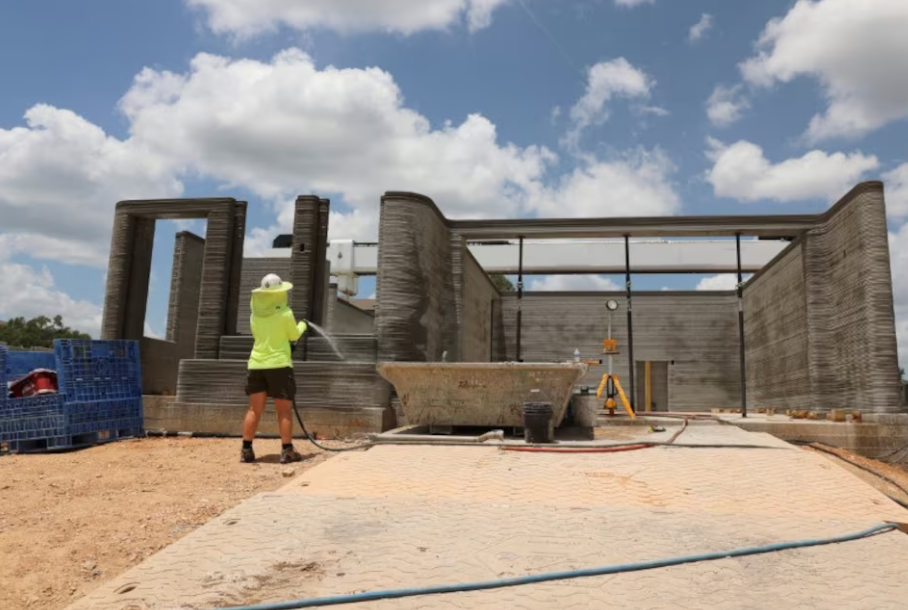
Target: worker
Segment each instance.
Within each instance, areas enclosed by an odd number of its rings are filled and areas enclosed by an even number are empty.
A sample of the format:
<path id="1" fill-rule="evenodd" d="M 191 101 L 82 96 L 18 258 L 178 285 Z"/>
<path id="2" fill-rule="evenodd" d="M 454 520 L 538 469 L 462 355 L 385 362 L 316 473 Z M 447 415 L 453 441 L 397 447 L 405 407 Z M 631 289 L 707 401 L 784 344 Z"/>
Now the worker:
<path id="1" fill-rule="evenodd" d="M 280 462 L 284 464 L 301 461 L 303 456 L 293 447 L 291 411 L 296 392 L 292 361 L 291 344 L 299 339 L 309 328 L 305 321 L 297 322 L 288 304 L 288 293 L 292 288 L 292 284 L 285 282 L 276 274 L 268 274 L 262 279 L 260 287 L 252 291 L 250 328 L 254 338 L 254 344 L 248 363 L 246 393 L 249 398 L 249 409 L 244 420 L 241 462 L 253 463 L 256 459 L 252 444 L 268 397 L 273 399 L 277 413 L 282 447 Z"/>

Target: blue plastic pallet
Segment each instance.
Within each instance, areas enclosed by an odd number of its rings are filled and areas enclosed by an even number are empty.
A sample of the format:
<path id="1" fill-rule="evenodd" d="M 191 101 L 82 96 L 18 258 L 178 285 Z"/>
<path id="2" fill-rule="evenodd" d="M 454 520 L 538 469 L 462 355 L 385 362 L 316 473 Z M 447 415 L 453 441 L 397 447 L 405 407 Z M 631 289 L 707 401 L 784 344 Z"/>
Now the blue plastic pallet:
<path id="1" fill-rule="evenodd" d="M 37 367 L 57 370 L 60 394 L 9 400 L 5 391 L 0 391 L 0 453 L 41 452 L 78 448 L 117 440 L 144 436 L 139 347 L 136 341 L 57 340 L 54 354 L 35 352 L 11 352 L 0 344 L 0 388 L 5 389 L 8 380 L 26 374 Z"/>
<path id="2" fill-rule="evenodd" d="M 57 451 L 63 451 L 82 448 L 133 438 L 140 438 L 145 436 L 143 428 L 113 428 L 82 434 L 71 434 L 35 439 L 16 441 L 0 441 L 0 454 L 23 453 L 41 453 Z"/>
<path id="3" fill-rule="evenodd" d="M 131 398 L 129 399 L 118 399 L 102 401 L 96 401 L 74 402 L 66 401 L 65 406 L 68 425 L 76 425 L 118 420 L 131 419 L 143 420 L 143 403 L 141 398 Z"/>
<path id="4" fill-rule="evenodd" d="M 36 369 L 56 369 L 56 358 L 54 352 L 37 352 L 15 351 L 8 351 L 6 355 L 4 369 L 5 377 L 7 381 L 12 381 L 17 380 L 27 375 L 32 371 Z"/>
<path id="5" fill-rule="evenodd" d="M 0 402 L 0 441 L 22 441 L 66 435 L 67 431 L 66 411 L 62 396 L 58 394 L 15 399 L 6 399 Z"/>
<path id="6" fill-rule="evenodd" d="M 67 396 L 67 401 L 84 402 L 104 401 L 118 399 L 141 398 L 141 365 L 138 341 L 126 341 L 56 340 L 55 345 L 59 390 Z"/>

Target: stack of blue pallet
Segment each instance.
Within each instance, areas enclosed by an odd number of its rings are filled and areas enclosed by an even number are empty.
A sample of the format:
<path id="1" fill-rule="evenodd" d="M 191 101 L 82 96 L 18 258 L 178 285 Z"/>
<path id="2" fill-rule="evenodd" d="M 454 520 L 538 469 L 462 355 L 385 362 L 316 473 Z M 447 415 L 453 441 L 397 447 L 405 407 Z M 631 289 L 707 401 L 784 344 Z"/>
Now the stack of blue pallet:
<path id="1" fill-rule="evenodd" d="M 50 450 L 79 447 L 143 435 L 143 419 L 139 344 L 133 341 L 56 340 L 53 353 L 25 352 L 10 351 L 0 344 L 0 453 Z M 7 398 L 7 382 L 25 375 L 37 368 L 57 370 L 59 393 L 16 399 Z"/>

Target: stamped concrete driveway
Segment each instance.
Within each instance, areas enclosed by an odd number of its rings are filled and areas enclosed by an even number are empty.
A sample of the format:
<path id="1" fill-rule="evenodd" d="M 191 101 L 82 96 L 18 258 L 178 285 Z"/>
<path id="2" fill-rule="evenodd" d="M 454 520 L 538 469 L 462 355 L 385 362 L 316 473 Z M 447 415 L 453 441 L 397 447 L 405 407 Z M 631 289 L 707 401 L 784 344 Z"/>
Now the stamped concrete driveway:
<path id="1" fill-rule="evenodd" d="M 308 472 L 278 492 L 262 494 L 240 505 L 73 605 L 70 610 L 188 610 L 280 601 L 384 589 L 429 586 L 656 559 L 855 532 L 887 521 L 908 521 L 908 512 L 830 461 L 769 437 L 726 426 L 694 425 L 682 437 L 687 444 L 759 444 L 762 448 L 655 448 L 624 453 L 594 454 L 514 453 L 488 447 L 379 446 L 365 452 L 342 455 Z M 634 609 L 908 609 L 908 536 L 895 532 L 849 543 L 646 571 L 478 592 L 371 602 L 346 607 L 361 609 Z"/>

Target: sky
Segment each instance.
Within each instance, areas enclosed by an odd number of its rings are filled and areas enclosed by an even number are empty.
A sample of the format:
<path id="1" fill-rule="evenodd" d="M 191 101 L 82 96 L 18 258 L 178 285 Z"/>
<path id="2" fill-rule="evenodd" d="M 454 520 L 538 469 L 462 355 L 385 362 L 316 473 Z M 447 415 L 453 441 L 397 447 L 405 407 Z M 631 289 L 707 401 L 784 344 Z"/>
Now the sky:
<path id="1" fill-rule="evenodd" d="M 457 218 L 796 213 L 822 212 L 861 180 L 885 182 L 901 362 L 908 361 L 908 67 L 908 2 L 901 0 L 375 0 L 34 0 L 0 5 L 0 318 L 62 314 L 67 325 L 98 334 L 114 206 L 118 200 L 227 195 L 250 201 L 246 254 L 261 254 L 277 234 L 290 232 L 293 199 L 310 192 L 332 200 L 330 238 L 376 241 L 380 195 L 389 190 L 412 190 L 432 197 L 447 216 Z M 204 223 L 158 222 L 146 332 L 153 337 L 164 334 L 173 237 L 178 229 L 204 233 Z M 634 276 L 634 289 L 732 288 L 733 276 Z M 624 283 L 621 277 L 552 276 L 530 280 L 529 289 L 609 288 Z M 374 290 L 374 281 L 363 281 L 360 297 Z"/>

